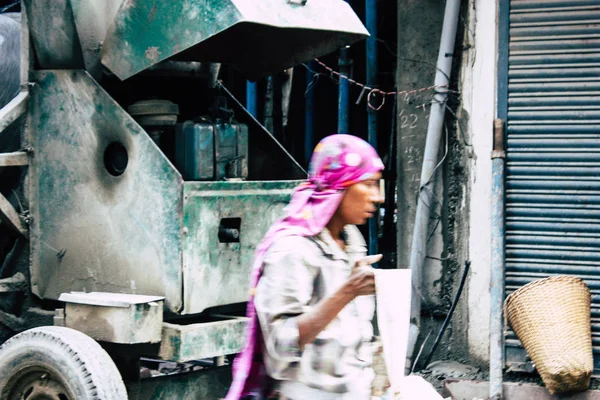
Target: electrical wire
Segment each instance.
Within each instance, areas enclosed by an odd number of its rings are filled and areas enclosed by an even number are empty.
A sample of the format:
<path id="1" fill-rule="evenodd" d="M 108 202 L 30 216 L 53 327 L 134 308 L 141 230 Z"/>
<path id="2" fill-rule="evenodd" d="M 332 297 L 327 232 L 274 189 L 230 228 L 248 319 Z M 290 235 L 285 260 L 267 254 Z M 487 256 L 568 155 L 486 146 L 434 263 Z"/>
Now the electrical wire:
<path id="1" fill-rule="evenodd" d="M 452 317 L 461 294 L 463 290 L 470 267 L 471 261 L 465 261 L 464 271 L 458 288 L 454 299 L 450 309 L 446 317 L 430 351 L 425 361 L 424 365 L 427 366 L 431 360 L 432 357 Z"/>

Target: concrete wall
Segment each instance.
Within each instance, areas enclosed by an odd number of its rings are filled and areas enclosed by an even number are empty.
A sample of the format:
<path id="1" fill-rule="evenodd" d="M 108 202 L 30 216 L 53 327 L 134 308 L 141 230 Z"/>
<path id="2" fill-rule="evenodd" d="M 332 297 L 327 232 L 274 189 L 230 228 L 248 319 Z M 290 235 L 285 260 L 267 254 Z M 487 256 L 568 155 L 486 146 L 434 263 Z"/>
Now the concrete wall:
<path id="1" fill-rule="evenodd" d="M 463 0 L 452 78 L 453 85 L 459 93 L 451 96 L 449 104 L 453 110 L 446 118 L 449 151 L 442 170 L 436 175 L 436 200 L 430 222 L 431 239 L 428 244 L 428 258 L 424 268 L 422 329 L 418 348 L 428 333 L 433 332 L 423 351 L 426 355 L 455 294 L 467 260 L 472 262 L 466 286 L 452 320 L 451 325 L 433 359 L 454 359 L 484 366 L 489 362 L 489 317 L 490 233 L 490 215 L 492 126 L 495 114 L 496 54 L 496 4 L 487 0 Z M 432 84 L 434 75 L 445 3 L 438 0 L 398 0 L 398 67 L 397 84 L 399 89 L 427 87 Z M 427 131 L 428 109 L 416 106 L 428 101 L 429 91 L 420 98 L 398 98 L 398 268 L 408 267 L 425 137 Z M 445 154 L 445 143 L 441 143 L 440 160 Z"/>
<path id="2" fill-rule="evenodd" d="M 473 39 L 472 48 L 464 55 L 461 88 L 463 109 L 470 115 L 468 129 L 473 144 L 473 154 L 470 165 L 470 194 L 469 198 L 470 216 L 469 257 L 473 265 L 468 287 L 468 338 L 469 356 L 483 363 L 489 362 L 489 324 L 490 306 L 489 285 L 491 250 L 491 160 L 493 121 L 496 111 L 496 91 L 497 71 L 496 64 L 497 46 L 496 42 L 497 30 L 490 28 L 497 26 L 497 6 L 488 0 L 469 0 L 470 15 L 469 20 L 469 33 Z"/>
<path id="3" fill-rule="evenodd" d="M 398 179 L 398 268 L 408 268 L 421 171 L 430 108 L 422 106 L 431 100 L 432 90 L 417 94 L 400 95 L 398 99 L 398 119 L 397 123 L 398 143 L 397 165 Z M 398 51 L 397 86 L 399 91 L 431 86 L 434 80 L 444 9 L 438 0 L 398 0 Z M 441 297 L 442 265 L 439 260 L 427 259 L 425 268 L 424 299 L 424 306 L 429 309 L 439 306 Z M 436 258 L 442 258 L 443 247 L 442 232 L 440 220 L 441 210 L 441 202 L 436 202 L 432 207 L 429 231 L 433 232 L 430 241 L 430 255 Z M 440 168 L 435 178 L 436 199 L 441 199 L 443 181 Z"/>
<path id="4" fill-rule="evenodd" d="M 417 344 L 417 349 L 423 348 L 418 367 L 425 367 L 422 362 L 429 353 L 454 297 L 468 256 L 468 218 L 469 210 L 466 205 L 467 189 L 467 177 L 465 144 L 459 137 L 458 121 L 450 112 L 445 123 L 438 159 L 442 161 L 435 175 L 434 200 L 430 205 L 431 209 L 428 232 L 427 255 L 423 269 L 421 334 Z M 408 268 L 421 171 L 430 110 L 427 104 L 432 99 L 433 91 L 428 90 L 416 95 L 400 96 L 398 103 L 398 211 L 398 268 Z M 399 90 L 423 88 L 431 86 L 434 82 L 445 4 L 439 0 L 416 1 L 400 0 L 398 8 L 398 70 L 397 83 Z M 466 326 L 468 322 L 465 294 L 453 316 L 451 327 L 446 332 L 432 360 L 451 359 L 466 361 L 468 357 Z M 460 73 L 463 48 L 463 23 L 458 30 L 452 77 L 454 85 Z M 452 92 L 448 103 L 454 110 L 460 103 L 460 95 Z"/>
<path id="5" fill-rule="evenodd" d="M 430 110 L 428 105 L 433 95 L 433 89 L 417 93 L 400 95 L 397 100 L 397 141 L 398 145 L 397 160 L 398 188 L 397 256 L 398 268 L 409 268 L 411 248 L 423 157 Z M 444 4 L 439 0 L 398 0 L 398 55 L 396 84 L 399 92 L 432 86 L 434 80 L 444 13 Z M 443 230 L 444 167 L 440 165 L 434 177 L 435 201 L 430 204 L 431 209 L 428 230 L 428 238 L 427 257 L 423 268 L 422 303 L 423 314 L 421 332 L 417 345 L 417 349 L 424 343 L 422 359 L 426 357 L 440 328 L 443 316 L 448 307 L 444 294 L 446 287 L 444 273 L 446 264 L 442 260 L 446 257 Z M 440 160 L 444 155 L 444 144 L 440 150 Z M 445 351 L 440 357 L 449 358 Z"/>

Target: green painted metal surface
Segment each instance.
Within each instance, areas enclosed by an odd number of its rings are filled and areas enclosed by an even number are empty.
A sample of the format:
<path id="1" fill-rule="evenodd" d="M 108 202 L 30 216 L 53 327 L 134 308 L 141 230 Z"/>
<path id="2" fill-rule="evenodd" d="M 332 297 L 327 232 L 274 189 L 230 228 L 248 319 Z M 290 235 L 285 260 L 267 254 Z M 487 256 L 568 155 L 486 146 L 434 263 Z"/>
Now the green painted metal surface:
<path id="1" fill-rule="evenodd" d="M 31 40 L 39 67 L 43 69 L 75 69 L 84 67 L 84 61 L 80 41 L 76 29 L 70 0 L 25 0 L 29 31 L 31 36 Z"/>
<path id="2" fill-rule="evenodd" d="M 249 274 L 255 248 L 268 228 L 282 213 L 298 181 L 185 182 L 150 138 L 124 110 L 109 97 L 85 71 L 47 71 L 36 73 L 30 108 L 32 145 L 35 153 L 31 166 L 32 257 L 31 264 L 33 292 L 43 298 L 56 299 L 65 291 L 101 291 L 165 296 L 166 310 L 186 314 L 199 313 L 210 307 L 246 301 Z M 128 165 L 121 176 L 111 176 L 105 165 L 105 151 L 115 142 L 122 144 L 128 153 Z M 234 229 L 237 220 L 239 240 L 228 241 L 219 236 L 219 228 Z"/>
<path id="3" fill-rule="evenodd" d="M 231 367 L 219 367 L 196 372 L 145 379 L 134 382 L 126 382 L 127 391 L 129 400 L 174 400 L 191 399 L 214 400 L 223 399 L 227 393 L 231 382 Z"/>
<path id="4" fill-rule="evenodd" d="M 185 279 L 184 284 L 184 313 L 189 314 L 201 312 L 210 307 L 243 302 L 247 300 L 250 271 L 256 247 L 272 223 L 283 214 L 283 209 L 287 204 L 293 189 L 298 185 L 300 181 L 257 181 L 229 182 L 184 182 L 184 212 L 183 267 Z M 223 222 L 223 218 L 228 228 L 239 219 L 239 242 L 224 242 L 219 239 L 219 227 Z"/>
<path id="5" fill-rule="evenodd" d="M 125 79 L 161 61 L 173 56 L 188 61 L 205 61 L 230 63 L 252 79 L 275 72 L 328 53 L 366 37 L 368 33 L 349 5 L 344 0 L 310 0 L 305 4 L 283 0 L 180 0 L 125 0 L 103 42 L 101 62 L 120 78 Z"/>
<path id="6" fill-rule="evenodd" d="M 186 325 L 179 325 L 167 323 L 163 323 L 162 340 L 159 355 L 161 359 L 170 361 L 183 362 L 214 357 L 217 356 L 234 354 L 240 352 L 244 344 L 245 334 L 245 326 L 248 318 L 242 317 L 227 320 Z"/>
<path id="7" fill-rule="evenodd" d="M 100 53 L 101 45 L 105 38 L 108 30 L 123 0 L 69 0 L 72 10 L 76 29 L 80 44 L 86 71 L 95 79 L 99 81 L 103 78 L 102 73 L 103 68 L 100 61 Z"/>
<path id="8" fill-rule="evenodd" d="M 182 227 L 182 178 L 142 128 L 83 70 L 68 71 L 45 71 L 34 73 L 29 112 L 31 124 L 31 143 L 34 153 L 30 167 L 31 207 L 31 276 L 33 292 L 42 298 L 57 299 L 61 293 L 75 291 L 100 291 L 165 296 L 166 309 L 176 312 L 182 307 L 181 231 Z M 114 142 L 123 144 L 129 158 L 124 173 L 119 176 L 110 175 L 105 165 L 105 150 Z"/>

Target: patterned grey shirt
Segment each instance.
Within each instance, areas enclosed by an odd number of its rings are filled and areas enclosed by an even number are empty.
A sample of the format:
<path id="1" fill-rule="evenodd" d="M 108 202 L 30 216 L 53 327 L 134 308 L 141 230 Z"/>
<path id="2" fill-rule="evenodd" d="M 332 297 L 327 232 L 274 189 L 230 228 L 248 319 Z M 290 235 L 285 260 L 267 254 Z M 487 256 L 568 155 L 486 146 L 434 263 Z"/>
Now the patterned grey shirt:
<path id="1" fill-rule="evenodd" d="M 354 226 L 346 226 L 345 231 L 347 239 L 346 251 L 342 250 L 332 237 L 327 229 L 313 237 L 290 236 L 282 238 L 272 245 L 265 258 L 264 271 L 256 290 L 255 304 L 266 346 L 265 362 L 269 375 L 279 381 L 282 394 L 289 399 L 347 399 L 358 400 L 370 398 L 370 386 L 373 378 L 371 344 L 373 334 L 372 321 L 374 310 L 374 296 L 360 296 L 347 305 L 317 337 L 314 342 L 305 346 L 303 350 L 299 349 L 296 317 L 308 310 L 324 298 L 330 296 L 346 282 L 356 260 L 366 254 L 366 246 L 360 231 Z"/>

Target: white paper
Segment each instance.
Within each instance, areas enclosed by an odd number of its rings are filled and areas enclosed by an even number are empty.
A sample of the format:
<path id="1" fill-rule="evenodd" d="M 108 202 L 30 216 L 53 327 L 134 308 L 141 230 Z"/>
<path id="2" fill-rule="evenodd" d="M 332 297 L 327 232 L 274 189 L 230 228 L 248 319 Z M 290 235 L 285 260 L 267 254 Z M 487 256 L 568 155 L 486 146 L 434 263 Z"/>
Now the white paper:
<path id="1" fill-rule="evenodd" d="M 443 399 L 428 382 L 417 376 L 404 376 L 409 333 L 411 298 L 411 271 L 404 269 L 395 269 L 393 270 L 376 270 L 375 274 L 377 309 L 377 318 L 383 349 L 383 354 L 391 387 L 391 394 L 395 394 L 394 399 L 411 400 L 434 400 Z"/>
<path id="2" fill-rule="evenodd" d="M 409 331 L 411 298 L 411 271 L 407 269 L 379 270 L 375 271 L 377 311 L 377 319 L 383 347 L 383 353 L 390 383 L 393 387 L 399 385 L 404 376 Z"/>

